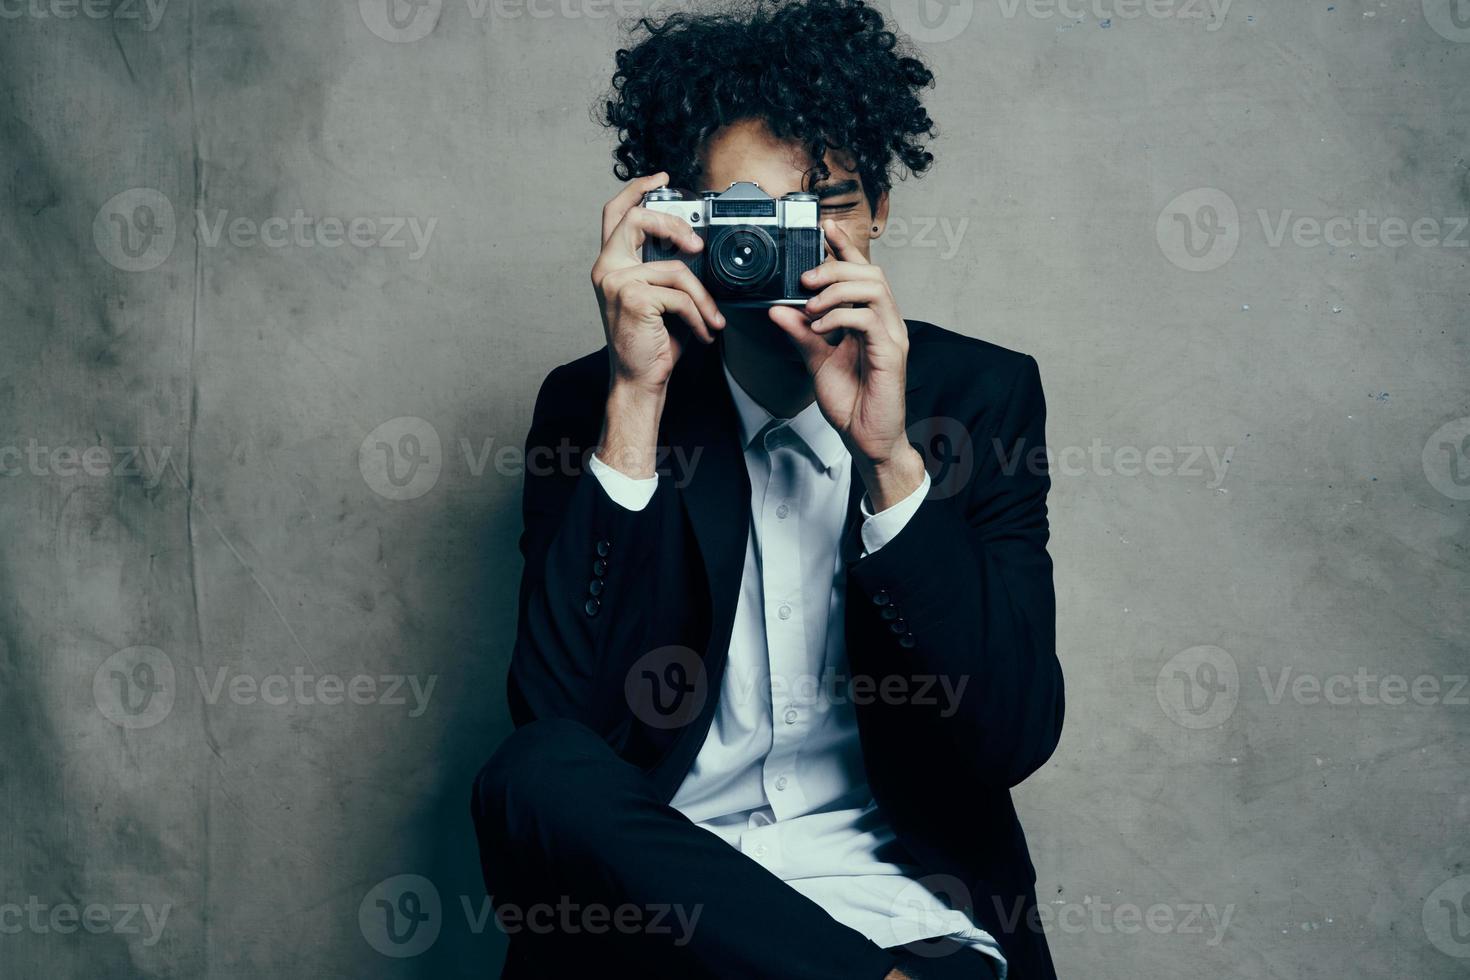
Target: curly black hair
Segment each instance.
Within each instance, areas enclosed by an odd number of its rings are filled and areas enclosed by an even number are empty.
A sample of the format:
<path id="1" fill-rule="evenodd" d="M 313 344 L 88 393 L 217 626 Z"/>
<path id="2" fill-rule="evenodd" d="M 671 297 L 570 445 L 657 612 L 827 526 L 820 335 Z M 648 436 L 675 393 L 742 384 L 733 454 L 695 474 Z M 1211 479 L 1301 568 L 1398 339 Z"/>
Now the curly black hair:
<path id="1" fill-rule="evenodd" d="M 908 44 L 886 28 L 882 14 L 861 0 L 806 0 L 790 3 L 754 2 L 724 4 L 716 12 L 674 12 L 660 19 L 642 17 L 632 28 L 629 48 L 618 50 L 611 91 L 601 104 L 606 125 L 619 133 L 614 174 L 622 180 L 668 170 L 672 186 L 701 190 L 699 148 L 715 130 L 742 119 L 761 118 L 778 139 L 799 141 L 808 148 L 813 164 L 806 177 L 806 188 L 830 176 L 823 162 L 829 148 L 842 153 L 859 176 L 871 204 L 891 186 L 897 164 L 919 176 L 934 162 L 923 141 L 936 134 L 934 124 L 919 98 L 920 90 L 933 86 L 933 73 Z"/>

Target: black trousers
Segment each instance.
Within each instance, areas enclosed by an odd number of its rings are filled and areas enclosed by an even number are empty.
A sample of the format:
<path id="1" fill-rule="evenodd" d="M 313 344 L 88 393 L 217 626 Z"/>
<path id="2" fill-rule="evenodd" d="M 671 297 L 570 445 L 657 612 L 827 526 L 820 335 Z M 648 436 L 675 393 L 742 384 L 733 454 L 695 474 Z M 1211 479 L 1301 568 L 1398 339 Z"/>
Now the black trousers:
<path id="1" fill-rule="evenodd" d="M 567 720 L 543 720 L 521 727 L 504 742 L 477 778 L 472 803 L 483 874 L 501 928 L 513 938 L 503 977 L 608 976 L 881 980 L 895 967 L 920 980 L 992 980 L 995 974 L 989 957 L 944 939 L 886 950 L 836 920 L 780 879 L 662 801 L 643 772 L 619 758 L 603 740 L 585 726 Z"/>

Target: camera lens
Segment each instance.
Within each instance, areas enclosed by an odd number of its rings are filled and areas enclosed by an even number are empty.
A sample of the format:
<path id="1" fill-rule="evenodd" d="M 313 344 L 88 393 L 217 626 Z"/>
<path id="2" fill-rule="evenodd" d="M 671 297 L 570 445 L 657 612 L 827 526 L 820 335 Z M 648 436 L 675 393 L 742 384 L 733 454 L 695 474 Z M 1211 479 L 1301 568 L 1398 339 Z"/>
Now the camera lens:
<path id="1" fill-rule="evenodd" d="M 737 226 L 719 232 L 708 249 L 709 271 L 716 282 L 732 293 L 752 293 L 765 285 L 775 273 L 778 262 L 778 251 L 774 241 L 767 232 L 757 226 Z"/>

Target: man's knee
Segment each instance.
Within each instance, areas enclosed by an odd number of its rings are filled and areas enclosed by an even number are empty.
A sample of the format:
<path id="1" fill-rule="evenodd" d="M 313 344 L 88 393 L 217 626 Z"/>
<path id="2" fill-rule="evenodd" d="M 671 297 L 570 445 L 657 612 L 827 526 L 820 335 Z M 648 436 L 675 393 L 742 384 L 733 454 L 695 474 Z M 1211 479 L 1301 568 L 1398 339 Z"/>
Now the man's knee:
<path id="1" fill-rule="evenodd" d="M 549 719 L 532 722 L 514 731 L 498 748 L 476 777 L 472 798 L 472 813 L 480 834 L 515 835 L 521 829 L 563 819 L 573 819 L 596 807 L 595 796 L 601 788 L 599 775 L 623 764 L 597 734 L 582 724 L 564 719 Z"/>

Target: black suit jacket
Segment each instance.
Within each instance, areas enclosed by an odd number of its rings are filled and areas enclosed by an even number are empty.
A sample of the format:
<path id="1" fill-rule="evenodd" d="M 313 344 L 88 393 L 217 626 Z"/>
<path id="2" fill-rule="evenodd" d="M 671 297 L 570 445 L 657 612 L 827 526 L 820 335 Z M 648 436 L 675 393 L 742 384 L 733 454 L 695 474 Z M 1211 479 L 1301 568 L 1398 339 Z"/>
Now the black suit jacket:
<path id="1" fill-rule="evenodd" d="M 862 481 L 853 476 L 843 551 L 846 561 L 846 645 L 850 674 L 913 696 L 854 698 L 868 780 L 877 802 L 912 857 L 949 901 L 968 910 L 1004 947 L 1013 980 L 1055 976 L 1034 906 L 1035 873 L 1008 791 L 1044 763 L 1057 745 L 1063 716 L 1063 679 L 1055 653 L 1054 596 L 1048 538 L 1043 396 L 1036 362 L 1028 356 L 911 320 L 907 404 L 910 438 L 923 449 L 935 487 L 905 528 L 879 552 L 862 558 L 858 538 Z M 520 620 L 509 680 L 511 713 L 517 726 L 543 717 L 571 717 L 595 729 L 625 758 L 644 768 L 670 800 L 688 771 L 713 719 L 729 644 L 749 530 L 750 492 L 734 408 L 715 349 L 689 343 L 671 378 L 659 437 L 668 452 L 654 497 L 643 511 L 631 512 L 612 502 L 585 464 L 601 433 L 608 373 L 606 349 L 555 369 L 541 387 L 527 443 Z M 965 685 L 956 711 L 934 679 Z"/>

